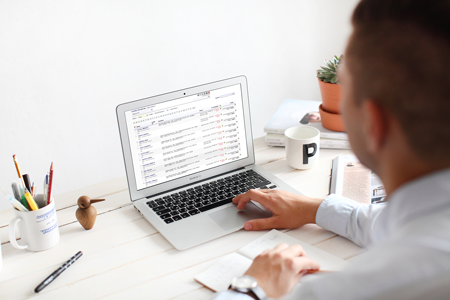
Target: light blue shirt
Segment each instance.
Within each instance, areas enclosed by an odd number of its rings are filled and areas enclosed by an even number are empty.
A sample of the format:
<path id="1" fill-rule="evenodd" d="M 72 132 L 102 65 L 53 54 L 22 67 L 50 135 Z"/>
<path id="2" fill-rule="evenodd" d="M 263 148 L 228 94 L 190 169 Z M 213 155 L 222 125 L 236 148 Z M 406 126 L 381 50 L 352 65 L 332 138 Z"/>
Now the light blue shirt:
<path id="1" fill-rule="evenodd" d="M 345 198 L 331 195 L 324 200 L 317 211 L 316 221 L 319 226 L 345 237 L 357 244 L 369 250 L 352 260 L 343 272 L 333 274 L 309 276 L 302 279 L 291 294 L 284 299 L 313 299 L 317 300 L 340 299 L 356 300 L 365 299 L 450 299 L 450 168 L 415 180 L 400 187 L 390 196 L 388 204 L 361 204 Z M 252 300 L 249 296 L 230 291 L 216 294 L 213 299 L 218 300 L 233 299 Z"/>

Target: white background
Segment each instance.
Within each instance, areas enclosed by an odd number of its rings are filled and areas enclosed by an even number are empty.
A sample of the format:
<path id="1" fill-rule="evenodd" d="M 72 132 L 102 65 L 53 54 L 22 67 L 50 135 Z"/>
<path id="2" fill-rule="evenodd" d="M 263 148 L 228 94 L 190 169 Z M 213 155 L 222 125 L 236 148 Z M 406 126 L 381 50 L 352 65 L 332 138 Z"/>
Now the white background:
<path id="1" fill-rule="evenodd" d="M 284 98 L 321 100 L 315 72 L 324 59 L 343 52 L 351 28 L 350 17 L 357 0 L 253 0 L 189 1 L 99 0 L 47 1 L 0 0 L 0 185 L 9 189 L 11 181 L 17 177 L 12 159 L 12 154 L 17 154 L 23 173 L 29 173 L 38 186 L 38 193 L 42 192 L 42 180 L 52 161 L 55 165 L 54 193 L 58 194 L 119 177 L 125 176 L 123 161 L 114 107 L 121 103 L 239 75 L 246 75 L 248 79 L 254 137 L 263 136 L 263 127 Z M 0 199 L 0 209 L 11 208 L 5 200 Z"/>

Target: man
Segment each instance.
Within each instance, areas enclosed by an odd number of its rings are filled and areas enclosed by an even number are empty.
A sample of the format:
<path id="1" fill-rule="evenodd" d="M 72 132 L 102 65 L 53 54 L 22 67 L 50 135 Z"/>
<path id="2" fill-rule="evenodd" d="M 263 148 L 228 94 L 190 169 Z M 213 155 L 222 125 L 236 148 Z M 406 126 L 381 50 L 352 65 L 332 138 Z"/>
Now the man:
<path id="1" fill-rule="evenodd" d="M 273 212 L 272 218 L 248 221 L 245 225 L 245 230 L 259 230 L 271 228 L 296 228 L 308 223 L 316 223 L 324 228 L 335 232 L 368 249 L 341 272 L 324 275 L 310 275 L 294 292 L 291 298 L 308 299 L 450 299 L 450 71 L 450 0 L 362 0 L 357 6 L 352 16 L 353 32 L 349 40 L 339 76 L 342 87 L 342 112 L 352 149 L 363 164 L 376 172 L 383 182 L 388 196 L 388 204 L 365 205 L 334 195 L 321 199 L 314 199 L 274 190 L 252 190 L 235 198 L 233 201 L 241 210 L 250 199 L 260 203 Z M 307 269 L 315 269 L 320 266 L 306 256 L 300 246 L 280 245 L 256 258 L 245 274 L 253 277 L 268 297 L 279 298 L 289 293 Z M 231 290 L 215 295 L 215 299 L 252 299 L 258 296 Z"/>

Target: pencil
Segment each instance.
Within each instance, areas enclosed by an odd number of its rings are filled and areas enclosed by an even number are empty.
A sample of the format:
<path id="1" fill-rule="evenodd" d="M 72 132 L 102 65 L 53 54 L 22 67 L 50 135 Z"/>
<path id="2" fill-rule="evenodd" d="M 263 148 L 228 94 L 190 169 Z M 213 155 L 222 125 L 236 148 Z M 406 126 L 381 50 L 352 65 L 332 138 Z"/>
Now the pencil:
<path id="1" fill-rule="evenodd" d="M 15 165 L 18 175 L 18 176 L 21 180 L 21 182 L 24 189 L 25 187 L 25 183 L 21 174 L 19 166 L 16 155 L 14 153 L 13 158 Z"/>

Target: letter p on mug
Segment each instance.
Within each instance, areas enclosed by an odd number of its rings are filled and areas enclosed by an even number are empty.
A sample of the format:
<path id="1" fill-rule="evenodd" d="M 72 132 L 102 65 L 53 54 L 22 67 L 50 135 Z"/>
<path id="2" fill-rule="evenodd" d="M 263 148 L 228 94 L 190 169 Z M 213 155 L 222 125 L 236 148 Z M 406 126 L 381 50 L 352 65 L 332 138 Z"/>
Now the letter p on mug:
<path id="1" fill-rule="evenodd" d="M 309 126 L 296 126 L 287 129 L 285 132 L 286 150 L 286 158 L 289 165 L 290 166 L 296 169 L 308 169 L 314 166 L 318 162 L 319 158 L 320 135 L 320 131 L 316 128 Z"/>

